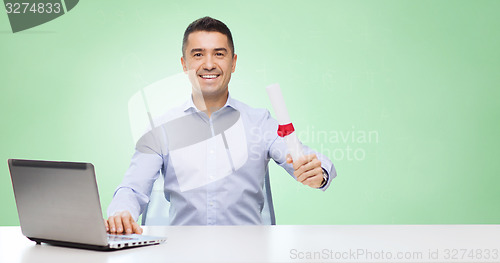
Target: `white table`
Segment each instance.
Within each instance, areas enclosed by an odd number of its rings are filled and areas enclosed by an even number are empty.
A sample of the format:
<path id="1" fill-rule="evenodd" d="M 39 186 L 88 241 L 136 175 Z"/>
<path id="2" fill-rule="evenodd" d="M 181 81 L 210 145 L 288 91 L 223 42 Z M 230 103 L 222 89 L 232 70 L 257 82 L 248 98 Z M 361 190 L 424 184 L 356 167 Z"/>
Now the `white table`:
<path id="1" fill-rule="evenodd" d="M 145 234 L 167 236 L 167 242 L 161 245 L 129 249 L 120 251 L 104 252 L 53 246 L 45 244 L 37 245 L 23 236 L 19 227 L 0 227 L 0 263 L 23 262 L 29 263 L 38 262 L 89 262 L 93 263 L 106 262 L 142 262 L 146 263 L 157 262 L 290 262 L 500 262 L 500 225 L 347 225 L 325 226 L 219 226 L 159 227 L 145 227 Z"/>

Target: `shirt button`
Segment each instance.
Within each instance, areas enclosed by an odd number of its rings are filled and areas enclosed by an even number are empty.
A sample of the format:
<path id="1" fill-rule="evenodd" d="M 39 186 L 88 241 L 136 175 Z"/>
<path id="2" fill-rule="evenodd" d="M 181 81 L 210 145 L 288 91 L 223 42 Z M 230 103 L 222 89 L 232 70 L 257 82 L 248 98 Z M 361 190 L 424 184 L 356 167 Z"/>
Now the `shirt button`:
<path id="1" fill-rule="evenodd" d="M 209 176 L 210 180 L 214 180 L 214 176 Z"/>
<path id="2" fill-rule="evenodd" d="M 209 152 L 210 154 L 214 154 L 216 152 L 214 150 L 210 150 Z"/>

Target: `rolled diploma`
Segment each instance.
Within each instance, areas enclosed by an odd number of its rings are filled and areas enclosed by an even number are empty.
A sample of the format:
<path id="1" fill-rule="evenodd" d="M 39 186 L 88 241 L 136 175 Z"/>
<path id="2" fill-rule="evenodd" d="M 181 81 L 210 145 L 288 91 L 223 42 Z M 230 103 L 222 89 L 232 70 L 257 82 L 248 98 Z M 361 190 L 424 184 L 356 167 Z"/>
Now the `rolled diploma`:
<path id="1" fill-rule="evenodd" d="M 285 104 L 279 84 L 271 84 L 266 89 L 275 113 L 278 121 L 279 125 L 286 125 L 291 123 L 289 115 Z M 294 161 L 298 160 L 302 155 L 303 157 L 302 145 L 298 139 L 295 131 L 283 137 L 287 146 L 288 150 Z"/>

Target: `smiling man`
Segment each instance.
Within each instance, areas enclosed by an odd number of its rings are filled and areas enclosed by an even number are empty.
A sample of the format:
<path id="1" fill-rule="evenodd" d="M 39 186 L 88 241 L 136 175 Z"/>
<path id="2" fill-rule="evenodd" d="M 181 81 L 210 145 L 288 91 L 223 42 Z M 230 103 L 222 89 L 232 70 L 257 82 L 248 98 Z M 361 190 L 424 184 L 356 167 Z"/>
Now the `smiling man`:
<path id="1" fill-rule="evenodd" d="M 208 16 L 192 22 L 184 33 L 181 62 L 184 71 L 189 77 L 192 87 L 192 96 L 182 105 L 167 112 L 162 125 L 145 134 L 136 145 L 136 151 L 122 182 L 116 191 L 108 210 L 107 228 L 110 233 L 142 233 L 142 229 L 136 222 L 139 216 L 146 208 L 154 181 L 161 173 L 165 182 L 164 189 L 166 199 L 170 202 L 169 221 L 164 225 L 237 225 L 262 224 L 262 211 L 264 204 L 264 181 L 268 173 L 268 162 L 272 159 L 282 167 L 300 183 L 325 191 L 329 186 L 331 181 L 336 175 L 335 168 L 329 159 L 304 145 L 305 156 L 293 161 L 288 154 L 285 142 L 276 133 L 278 125 L 277 121 L 271 117 L 268 110 L 253 108 L 231 97 L 228 90 L 231 74 L 235 72 L 237 58 L 231 33 L 225 24 Z"/>
<path id="2" fill-rule="evenodd" d="M 232 73 L 235 71 L 237 56 L 234 52 L 234 48 L 227 36 L 222 33 L 215 31 L 196 31 L 187 35 L 184 40 L 183 45 L 183 57 L 181 57 L 181 62 L 184 71 L 190 74 L 190 79 L 193 84 L 193 92 L 199 95 L 200 90 L 202 96 L 194 96 L 194 103 L 198 109 L 202 108 L 206 106 L 208 116 L 210 117 L 211 112 L 220 108 L 226 103 L 228 96 L 228 86 Z M 227 34 L 231 34 L 228 29 Z"/>

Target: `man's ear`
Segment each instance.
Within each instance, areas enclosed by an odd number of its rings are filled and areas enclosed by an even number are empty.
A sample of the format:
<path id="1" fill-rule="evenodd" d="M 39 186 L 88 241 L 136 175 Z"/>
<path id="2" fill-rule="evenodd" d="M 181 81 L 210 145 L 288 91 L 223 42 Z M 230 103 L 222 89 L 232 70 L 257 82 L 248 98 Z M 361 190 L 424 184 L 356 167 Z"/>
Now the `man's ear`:
<path id="1" fill-rule="evenodd" d="M 186 74 L 187 73 L 187 69 L 186 62 L 183 56 L 181 58 L 181 64 L 183 68 L 183 70 Z"/>
<path id="2" fill-rule="evenodd" d="M 236 63 L 237 59 L 237 55 L 235 54 L 234 53 L 232 64 L 232 73 L 236 72 L 235 71 Z"/>

